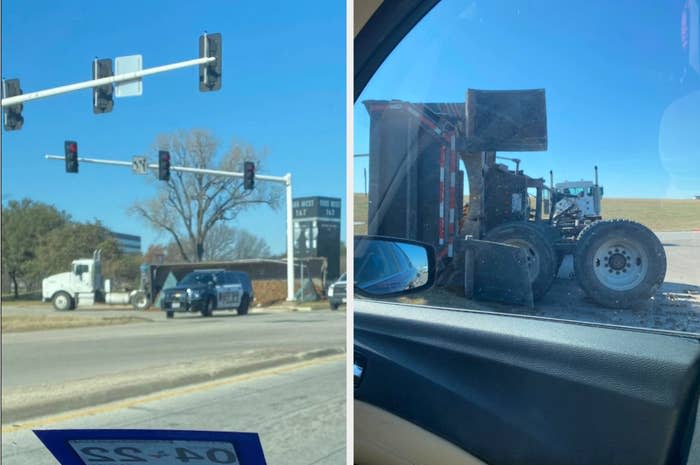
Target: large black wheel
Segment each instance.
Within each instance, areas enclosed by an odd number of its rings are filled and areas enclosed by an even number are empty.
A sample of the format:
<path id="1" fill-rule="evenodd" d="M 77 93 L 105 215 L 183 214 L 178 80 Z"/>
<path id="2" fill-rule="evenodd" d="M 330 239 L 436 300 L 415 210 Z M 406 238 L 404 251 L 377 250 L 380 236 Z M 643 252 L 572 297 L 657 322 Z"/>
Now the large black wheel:
<path id="1" fill-rule="evenodd" d="M 533 295 L 533 299 L 537 300 L 544 296 L 550 288 L 555 277 L 558 263 L 553 241 L 542 227 L 529 222 L 518 222 L 505 224 L 494 228 L 485 235 L 484 239 L 488 241 L 503 243 L 520 247 L 527 251 L 528 268 Z"/>
<path id="2" fill-rule="evenodd" d="M 172 311 L 166 311 L 166 318 L 168 319 L 170 319 L 174 318 L 174 312 Z"/>
<path id="3" fill-rule="evenodd" d="M 67 293 L 63 291 L 60 291 L 53 295 L 52 304 L 55 310 L 60 311 L 66 311 L 75 309 L 75 304 L 73 298 Z"/>
<path id="4" fill-rule="evenodd" d="M 148 297 L 145 292 L 139 291 L 132 296 L 131 303 L 134 309 L 142 311 L 146 310 L 150 307 L 151 303 L 150 299 Z"/>
<path id="5" fill-rule="evenodd" d="M 532 224 L 536 226 L 541 230 L 547 239 L 553 246 L 562 239 L 561 232 L 556 228 L 550 224 L 546 222 L 537 222 Z M 556 258 L 556 262 L 555 275 L 556 276 L 563 260 L 564 256 L 556 251 L 556 247 L 554 247 L 555 254 Z"/>
<path id="6" fill-rule="evenodd" d="M 338 310 L 339 306 L 339 304 L 337 303 L 330 303 L 330 309 L 336 311 L 334 310 Z"/>
<path id="7" fill-rule="evenodd" d="M 241 300 L 241 302 L 237 310 L 237 314 L 240 315 L 246 315 L 248 312 L 250 301 L 248 294 L 244 294 Z"/>
<path id="8" fill-rule="evenodd" d="M 601 305 L 613 308 L 627 308 L 652 297 L 664 281 L 667 264 L 665 252 L 659 239 L 651 230 L 640 224 L 629 220 L 615 219 L 594 222 L 583 229 L 579 235 L 574 255 L 574 270 L 578 283 L 590 298 Z"/>
<path id="9" fill-rule="evenodd" d="M 214 307 L 214 300 L 210 298 L 210 299 L 207 300 L 205 307 L 201 312 L 202 317 L 211 317 L 213 313 Z"/>

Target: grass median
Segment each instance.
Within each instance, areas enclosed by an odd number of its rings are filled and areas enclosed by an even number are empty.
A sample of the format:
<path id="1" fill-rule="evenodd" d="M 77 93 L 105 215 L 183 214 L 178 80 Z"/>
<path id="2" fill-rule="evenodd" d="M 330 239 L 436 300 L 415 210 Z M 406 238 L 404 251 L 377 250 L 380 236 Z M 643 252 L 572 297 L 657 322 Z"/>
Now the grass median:
<path id="1" fill-rule="evenodd" d="M 3 315 L 1 320 L 3 333 L 21 332 L 47 330 L 85 327 L 119 325 L 133 323 L 150 322 L 150 319 L 139 317 L 93 317 L 70 315 Z"/>

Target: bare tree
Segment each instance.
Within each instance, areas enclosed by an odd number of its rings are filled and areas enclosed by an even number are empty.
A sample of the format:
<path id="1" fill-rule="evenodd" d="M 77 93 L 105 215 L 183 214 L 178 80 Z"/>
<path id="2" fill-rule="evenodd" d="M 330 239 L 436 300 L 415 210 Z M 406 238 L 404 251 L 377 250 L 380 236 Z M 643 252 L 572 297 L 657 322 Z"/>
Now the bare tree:
<path id="1" fill-rule="evenodd" d="M 271 249 L 265 240 L 252 234 L 246 230 L 231 227 L 220 222 L 210 230 L 204 245 L 204 251 L 203 261 L 235 260 L 253 258 L 269 258 L 271 254 Z M 146 255 L 148 263 L 177 263 L 185 260 L 176 243 L 172 241 L 163 246 L 157 244 L 150 246 Z M 187 246 L 184 252 L 189 256 L 194 256 L 194 251 Z"/>
<path id="2" fill-rule="evenodd" d="M 254 258 L 265 258 L 271 255 L 270 247 L 264 239 L 256 236 L 248 231 L 244 229 L 233 228 L 225 224 L 221 223 L 212 228 L 208 235 L 205 245 L 205 260 L 232 260 Z"/>
<path id="3" fill-rule="evenodd" d="M 215 226 L 234 220 L 241 211 L 256 205 L 264 205 L 277 208 L 282 190 L 266 183 L 256 183 L 255 189 L 248 191 L 243 189 L 243 179 L 200 174 L 172 172 L 170 181 L 161 184 L 157 197 L 147 202 L 135 204 L 130 211 L 145 220 L 156 229 L 165 231 L 171 236 L 184 260 L 198 262 L 205 258 L 207 238 Z M 217 160 L 220 144 L 216 137 L 208 131 L 195 129 L 157 136 L 154 150 L 169 150 L 172 164 L 196 168 L 215 169 L 241 172 L 245 161 L 255 161 L 258 172 L 265 155 L 247 144 L 234 144 Z"/>

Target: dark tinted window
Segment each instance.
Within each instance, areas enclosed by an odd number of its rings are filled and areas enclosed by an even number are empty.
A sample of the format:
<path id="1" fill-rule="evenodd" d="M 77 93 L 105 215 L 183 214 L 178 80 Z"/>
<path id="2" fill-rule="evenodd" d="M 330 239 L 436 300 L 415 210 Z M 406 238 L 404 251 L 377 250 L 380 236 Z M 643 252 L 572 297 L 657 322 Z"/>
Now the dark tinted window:
<path id="1" fill-rule="evenodd" d="M 180 283 L 184 285 L 197 284 L 206 284 L 210 282 L 214 282 L 214 278 L 213 274 L 209 273 L 193 272 L 185 276 Z"/>

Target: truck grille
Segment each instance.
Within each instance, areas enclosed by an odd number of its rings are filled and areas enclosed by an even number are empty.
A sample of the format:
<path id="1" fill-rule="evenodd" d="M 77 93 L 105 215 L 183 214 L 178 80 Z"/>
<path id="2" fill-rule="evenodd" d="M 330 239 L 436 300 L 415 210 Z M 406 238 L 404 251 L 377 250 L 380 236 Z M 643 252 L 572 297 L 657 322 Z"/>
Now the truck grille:
<path id="1" fill-rule="evenodd" d="M 186 302 L 187 298 L 187 293 L 184 291 L 177 291 L 179 292 L 174 292 L 166 293 L 165 298 L 165 299 L 169 301 Z"/>

